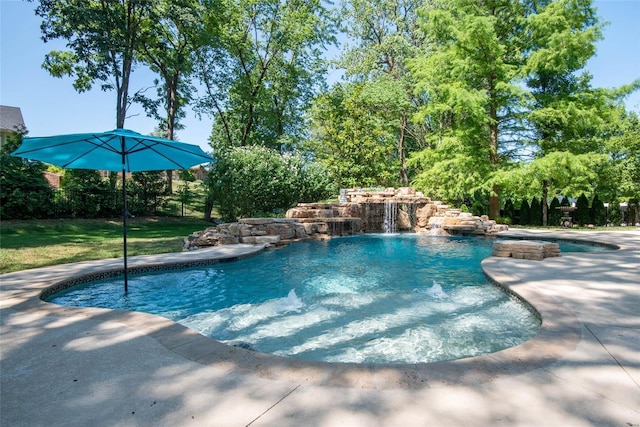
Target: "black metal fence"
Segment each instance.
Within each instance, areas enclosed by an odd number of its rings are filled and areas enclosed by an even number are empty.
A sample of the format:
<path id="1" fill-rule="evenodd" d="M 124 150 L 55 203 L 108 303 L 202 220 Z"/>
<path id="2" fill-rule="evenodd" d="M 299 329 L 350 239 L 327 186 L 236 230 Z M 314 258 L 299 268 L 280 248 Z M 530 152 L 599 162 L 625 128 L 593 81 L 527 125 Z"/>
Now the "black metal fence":
<path id="1" fill-rule="evenodd" d="M 58 189 L 43 193 L 27 193 L 13 194 L 10 201 L 11 209 L 2 209 L 2 220 L 14 219 L 79 218 L 117 218 L 122 216 L 123 207 L 121 190 L 97 190 L 91 191 L 76 189 Z M 188 206 L 171 196 L 131 192 L 127 192 L 127 199 L 128 211 L 134 215 L 184 216 L 185 211 L 190 212 L 201 209 L 197 200 L 190 202 Z"/>

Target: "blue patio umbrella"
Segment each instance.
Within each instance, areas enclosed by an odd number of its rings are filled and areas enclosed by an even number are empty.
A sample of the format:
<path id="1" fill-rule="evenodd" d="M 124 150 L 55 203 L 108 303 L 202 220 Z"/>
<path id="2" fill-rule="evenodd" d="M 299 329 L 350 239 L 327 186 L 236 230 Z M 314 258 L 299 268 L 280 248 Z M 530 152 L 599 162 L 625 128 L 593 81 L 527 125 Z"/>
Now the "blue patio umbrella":
<path id="1" fill-rule="evenodd" d="M 71 134 L 43 137 L 25 137 L 21 145 L 11 155 L 33 160 L 37 160 L 65 168 L 78 169 L 89 169 L 122 172 L 123 176 L 122 196 L 123 200 L 124 281 L 124 291 L 128 292 L 127 261 L 127 204 L 125 178 L 126 173 L 144 171 L 186 169 L 192 166 L 213 161 L 199 146 L 161 138 L 142 135 L 127 129 L 116 129 L 108 132 Z"/>

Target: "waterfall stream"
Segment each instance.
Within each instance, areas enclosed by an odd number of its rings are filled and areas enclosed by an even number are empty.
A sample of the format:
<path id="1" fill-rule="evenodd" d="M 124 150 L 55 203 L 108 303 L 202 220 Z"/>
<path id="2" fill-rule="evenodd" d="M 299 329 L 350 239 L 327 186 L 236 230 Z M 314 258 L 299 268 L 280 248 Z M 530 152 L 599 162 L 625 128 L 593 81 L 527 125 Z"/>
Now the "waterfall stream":
<path id="1" fill-rule="evenodd" d="M 384 233 L 397 233 L 397 216 L 398 204 L 394 202 L 385 202 L 384 208 L 384 214 L 383 229 Z"/>

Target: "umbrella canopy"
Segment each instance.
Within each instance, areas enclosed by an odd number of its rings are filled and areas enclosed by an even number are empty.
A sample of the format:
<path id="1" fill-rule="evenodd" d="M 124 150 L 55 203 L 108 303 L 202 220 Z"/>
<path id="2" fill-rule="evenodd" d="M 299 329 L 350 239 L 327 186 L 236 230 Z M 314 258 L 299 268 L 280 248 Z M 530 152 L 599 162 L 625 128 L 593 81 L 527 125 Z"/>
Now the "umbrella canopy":
<path id="1" fill-rule="evenodd" d="M 72 134 L 43 137 L 24 138 L 21 145 L 12 155 L 41 161 L 65 168 L 132 172 L 143 171 L 185 169 L 198 164 L 214 160 L 198 146 L 151 136 L 147 136 L 125 129 L 116 129 L 108 132 Z"/>
<path id="2" fill-rule="evenodd" d="M 127 204 L 125 178 L 127 172 L 183 169 L 214 160 L 198 146 L 161 138 L 142 135 L 127 129 L 117 129 L 106 132 L 59 135 L 46 137 L 25 137 L 19 148 L 11 155 L 44 162 L 65 168 L 78 169 L 90 169 L 123 172 L 123 235 L 124 257 L 124 291 L 128 292 L 127 259 Z"/>

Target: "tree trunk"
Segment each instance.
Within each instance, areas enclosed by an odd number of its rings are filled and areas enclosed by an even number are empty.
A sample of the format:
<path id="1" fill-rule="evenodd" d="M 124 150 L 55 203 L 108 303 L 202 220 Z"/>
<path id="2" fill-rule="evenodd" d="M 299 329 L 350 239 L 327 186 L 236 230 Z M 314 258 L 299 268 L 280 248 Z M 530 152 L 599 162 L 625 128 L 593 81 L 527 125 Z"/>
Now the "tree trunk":
<path id="1" fill-rule="evenodd" d="M 542 226 L 547 226 L 548 224 L 548 206 L 547 202 L 548 192 L 548 186 L 549 184 L 547 180 L 543 180 L 542 185 L 543 185 L 542 190 Z"/>
<path id="2" fill-rule="evenodd" d="M 165 80 L 167 95 L 167 138 L 174 141 L 175 133 L 175 128 L 176 116 L 178 108 L 178 97 L 177 90 L 179 82 L 179 77 L 178 72 L 174 72 L 172 76 L 166 75 Z M 172 171 L 167 169 L 166 174 L 166 194 L 170 196 L 173 192 L 173 186 Z"/>
<path id="3" fill-rule="evenodd" d="M 489 215 L 490 219 L 495 219 L 500 216 L 500 200 L 499 196 L 500 192 L 500 188 L 496 185 L 493 185 L 492 190 L 490 197 L 489 210 Z M 498 131 L 497 122 L 493 122 L 490 126 L 491 155 L 490 161 L 492 165 L 496 165 L 498 162 L 497 150 L 498 144 Z M 495 115 L 495 109 L 492 105 L 492 120 Z"/>
<path id="4" fill-rule="evenodd" d="M 212 221 L 211 220 L 211 215 L 213 208 L 213 198 L 211 195 L 207 195 L 205 199 L 204 214 L 204 220 L 208 222 Z"/>
<path id="5" fill-rule="evenodd" d="M 489 111 L 490 151 L 490 160 L 492 165 L 497 165 L 499 160 L 498 155 L 498 134 L 497 97 L 495 85 L 496 77 L 492 75 L 489 82 L 489 89 L 490 98 Z M 492 219 L 499 217 L 500 211 L 500 199 L 499 197 L 500 189 L 497 185 L 493 185 L 490 197 L 489 210 L 489 218 Z"/>
<path id="6" fill-rule="evenodd" d="M 132 59 L 124 59 L 122 66 L 122 80 L 120 81 L 116 80 L 117 101 L 116 112 L 117 117 L 116 120 L 116 128 L 124 128 L 124 126 L 128 104 L 128 89 L 130 78 L 132 63 Z"/>
<path id="7" fill-rule="evenodd" d="M 404 145 L 405 137 L 405 131 L 407 124 L 407 119 L 403 116 L 401 119 L 400 128 L 400 132 L 398 140 L 398 154 L 400 162 L 400 169 L 399 174 L 400 182 L 402 186 L 408 186 L 408 177 L 406 168 L 405 149 Z"/>

